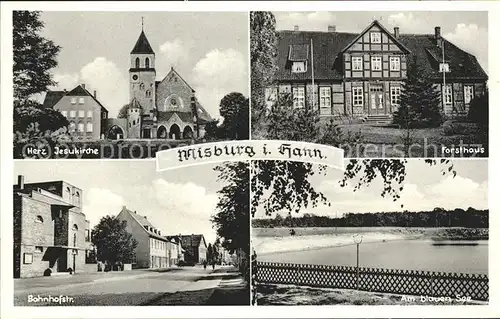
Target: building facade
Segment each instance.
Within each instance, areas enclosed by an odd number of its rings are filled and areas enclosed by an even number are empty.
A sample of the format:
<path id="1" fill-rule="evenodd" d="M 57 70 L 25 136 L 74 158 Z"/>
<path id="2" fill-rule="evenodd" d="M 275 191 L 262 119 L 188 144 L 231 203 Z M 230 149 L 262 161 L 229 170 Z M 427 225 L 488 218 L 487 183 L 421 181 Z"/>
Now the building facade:
<path id="1" fill-rule="evenodd" d="M 161 235 L 161 231 L 152 225 L 146 216 L 142 216 L 128 209 L 124 206 L 118 215 L 117 218 L 121 220 L 125 220 L 127 223 L 126 229 L 138 243 L 138 244 L 135 250 L 135 260 L 132 266 L 135 268 L 166 268 L 176 265 L 172 263 L 172 259 L 176 259 L 171 255 L 176 249 L 172 247 L 173 244 L 168 239 Z"/>
<path id="2" fill-rule="evenodd" d="M 407 78 L 409 68 L 416 63 L 421 71 L 428 76 L 442 96 L 441 105 L 444 115 L 449 117 L 466 115 L 472 98 L 483 93 L 486 88 L 487 76 L 474 56 L 464 51 L 442 37 L 440 27 L 435 27 L 434 34 L 417 35 L 413 34 L 400 34 L 398 27 L 394 28 L 394 32 L 389 32 L 379 21 L 374 21 L 360 33 L 336 32 L 336 27 L 330 26 L 326 32 L 300 31 L 297 25 L 293 31 L 278 31 L 278 70 L 276 76 L 276 85 L 266 89 L 266 99 L 269 107 L 278 100 L 279 96 L 292 95 L 294 108 L 310 107 L 319 111 L 322 116 L 348 116 L 378 119 L 390 118 L 399 106 L 402 84 Z"/>
<path id="3" fill-rule="evenodd" d="M 143 29 L 129 56 L 130 65 L 128 70 L 129 94 L 129 101 L 126 114 L 118 118 L 109 118 L 107 110 L 99 103 L 94 90 L 94 96 L 90 95 L 83 84 L 78 86 L 70 92 L 62 91 L 48 91 L 44 103 L 44 107 L 53 107 L 67 117 L 70 122 L 70 131 L 74 132 L 76 136 L 86 139 L 189 139 L 204 136 L 206 123 L 212 120 L 211 116 L 196 99 L 195 91 L 180 75 L 173 67 L 161 80 L 157 81 L 155 54 Z"/>
<path id="4" fill-rule="evenodd" d="M 182 246 L 184 250 L 184 259 L 186 262 L 203 263 L 206 259 L 207 249 L 207 245 L 204 237 L 201 233 L 197 235 L 193 234 L 191 235 L 180 235 Z"/>
<path id="5" fill-rule="evenodd" d="M 100 138 L 103 133 L 103 122 L 108 118 L 108 111 L 98 100 L 96 91 L 92 94 L 86 90 L 85 84 L 80 84 L 70 91 L 48 91 L 43 106 L 46 108 L 52 108 L 59 112 L 68 119 L 69 123 L 68 131 L 79 140 L 96 140 Z"/>
<path id="6" fill-rule="evenodd" d="M 24 183 L 24 176 L 18 176 L 18 183 L 13 186 L 14 218 L 14 278 L 43 276 L 57 273 L 98 271 L 95 262 L 87 264 L 87 258 L 92 250 L 90 239 L 90 225 L 82 211 L 82 204 L 83 194 L 82 190 L 64 181 L 55 181 L 35 183 Z"/>

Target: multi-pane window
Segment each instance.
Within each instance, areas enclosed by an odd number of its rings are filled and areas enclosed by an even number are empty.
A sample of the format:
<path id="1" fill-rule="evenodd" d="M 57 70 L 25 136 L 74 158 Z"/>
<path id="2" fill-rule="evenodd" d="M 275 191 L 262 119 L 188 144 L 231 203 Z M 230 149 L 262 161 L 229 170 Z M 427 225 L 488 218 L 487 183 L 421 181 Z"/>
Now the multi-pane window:
<path id="1" fill-rule="evenodd" d="M 363 70 L 363 58 L 361 57 L 352 57 L 352 70 L 355 71 L 359 71 Z"/>
<path id="2" fill-rule="evenodd" d="M 320 87 L 319 94 L 320 92 L 320 107 L 331 107 L 331 88 L 329 87 Z"/>
<path id="3" fill-rule="evenodd" d="M 371 32 L 370 35 L 371 43 L 381 43 L 381 33 L 379 32 Z"/>
<path id="4" fill-rule="evenodd" d="M 352 88 L 353 106 L 363 106 L 363 87 L 354 87 Z"/>
<path id="5" fill-rule="evenodd" d="M 400 57 L 396 56 L 391 56 L 390 59 L 390 71 L 399 71 L 400 69 Z"/>
<path id="6" fill-rule="evenodd" d="M 76 117 L 76 111 L 75 110 L 71 110 L 70 113 L 70 117 Z"/>
<path id="7" fill-rule="evenodd" d="M 400 101 L 401 89 L 401 87 L 397 86 L 392 86 L 390 89 L 391 106 L 392 105 L 399 105 Z"/>
<path id="8" fill-rule="evenodd" d="M 93 112 L 91 111 L 87 111 L 87 116 L 88 118 L 92 118 L 93 116 Z"/>
<path id="9" fill-rule="evenodd" d="M 75 130 L 76 124 L 73 122 L 71 122 L 69 126 L 69 130 L 70 132 L 74 132 Z"/>
<path id="10" fill-rule="evenodd" d="M 375 57 L 371 57 L 371 69 L 374 71 L 381 71 L 382 69 L 382 58 L 379 56 L 373 56 Z"/>
<path id="11" fill-rule="evenodd" d="M 293 90 L 293 104 L 294 108 L 303 108 L 305 105 L 305 88 L 303 87 L 294 87 Z"/>
<path id="12" fill-rule="evenodd" d="M 77 102 L 76 98 L 71 98 L 71 104 L 74 104 L 72 105 L 76 104 L 76 100 Z"/>
<path id="13" fill-rule="evenodd" d="M 92 122 L 88 122 L 87 125 L 87 126 L 86 128 L 87 132 L 92 132 L 93 130 L 93 124 Z"/>
<path id="14" fill-rule="evenodd" d="M 301 73 L 306 72 L 306 62 L 304 61 L 298 61 L 294 62 L 293 61 L 292 68 L 292 73 Z"/>
<path id="15" fill-rule="evenodd" d="M 452 96 L 452 89 L 451 85 L 447 85 L 445 86 L 444 95 L 444 100 L 445 104 L 452 104 L 453 101 Z"/>
<path id="16" fill-rule="evenodd" d="M 80 97 L 79 100 L 79 104 L 84 104 L 84 97 Z"/>
<path id="17" fill-rule="evenodd" d="M 78 132 L 84 132 L 84 124 L 83 123 L 79 123 L 78 126 Z"/>
<path id="18" fill-rule="evenodd" d="M 81 110 L 78 111 L 78 116 L 79 118 L 83 118 L 85 115 L 85 111 Z"/>
<path id="19" fill-rule="evenodd" d="M 266 104 L 269 108 L 270 107 L 277 101 L 278 89 L 277 87 L 273 87 L 269 88 L 266 88 L 265 93 L 265 98 Z"/>
<path id="20" fill-rule="evenodd" d="M 67 117 L 68 113 L 67 111 L 61 111 L 61 114 L 65 117 Z"/>
<path id="21" fill-rule="evenodd" d="M 470 104 L 470 102 L 474 96 L 474 89 L 472 85 L 464 85 L 464 96 L 465 104 Z"/>

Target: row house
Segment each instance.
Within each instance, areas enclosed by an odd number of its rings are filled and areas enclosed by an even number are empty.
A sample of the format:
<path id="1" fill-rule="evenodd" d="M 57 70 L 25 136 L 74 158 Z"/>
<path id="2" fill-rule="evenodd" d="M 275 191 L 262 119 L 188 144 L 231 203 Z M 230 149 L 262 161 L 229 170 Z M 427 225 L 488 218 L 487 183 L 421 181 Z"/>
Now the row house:
<path id="1" fill-rule="evenodd" d="M 161 234 L 161 230 L 157 228 L 144 216 L 139 215 L 136 211 L 132 211 L 123 206 L 122 210 L 117 216 L 118 219 L 126 221 L 127 223 L 126 229 L 138 243 L 135 249 L 135 260 L 133 260 L 132 265 L 135 268 L 167 268 L 177 265 L 179 261 L 179 251 L 182 251 L 182 247 L 176 241 Z"/>
<path id="2" fill-rule="evenodd" d="M 19 175 L 17 184 L 13 185 L 14 221 L 14 278 L 45 276 L 60 273 L 97 272 L 96 262 L 88 260 L 93 250 L 90 240 L 90 225 L 82 210 L 82 203 L 83 193 L 81 189 L 63 181 L 53 181 L 33 183 L 25 183 L 24 176 Z"/>
<path id="3" fill-rule="evenodd" d="M 401 34 L 397 26 L 392 33 L 376 20 L 360 33 L 337 32 L 335 26 L 329 26 L 327 31 L 323 32 L 300 31 L 297 25 L 293 31 L 278 31 L 278 68 L 275 78 L 277 84 L 266 89 L 266 100 L 270 108 L 280 96 L 292 95 L 294 108 L 310 107 L 319 111 L 322 116 L 349 116 L 371 118 L 390 118 L 399 105 L 402 84 L 407 78 L 409 68 L 416 62 L 420 71 L 430 78 L 441 93 L 442 99 L 441 104 L 443 112 L 446 116 L 465 115 L 472 98 L 485 92 L 488 77 L 475 57 L 442 37 L 440 27 L 435 27 L 434 34 Z"/>

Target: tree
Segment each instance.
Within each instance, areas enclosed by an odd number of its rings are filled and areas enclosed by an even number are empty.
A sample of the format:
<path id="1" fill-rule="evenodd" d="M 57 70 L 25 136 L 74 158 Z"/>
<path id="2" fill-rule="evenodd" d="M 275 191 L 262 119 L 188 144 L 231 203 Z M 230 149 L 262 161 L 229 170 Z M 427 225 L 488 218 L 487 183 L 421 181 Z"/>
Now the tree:
<path id="1" fill-rule="evenodd" d="M 409 66 L 408 76 L 401 89 L 400 105 L 398 109 L 394 114 L 393 123 L 398 124 L 404 128 L 416 128 L 437 127 L 441 125 L 443 121 L 443 117 L 440 106 L 441 98 L 439 92 L 430 78 L 418 64 L 416 56 L 413 56 L 413 61 Z"/>
<path id="2" fill-rule="evenodd" d="M 58 65 L 56 58 L 61 48 L 53 43 L 54 42 L 39 35 L 45 24 L 40 19 L 41 12 L 37 11 L 13 11 L 13 65 L 14 101 L 24 102 L 29 99 L 32 95 L 47 91 L 48 87 L 56 84 L 53 80 L 50 70 Z"/>
<path id="3" fill-rule="evenodd" d="M 274 15 L 270 12 L 252 11 L 250 14 L 250 47 L 251 69 L 252 127 L 252 131 L 257 131 L 258 127 L 262 124 L 261 118 L 265 113 L 266 109 L 265 96 L 265 89 L 273 84 L 275 72 L 278 70 L 276 60 L 278 55 L 277 44 L 277 35 L 275 30 L 276 22 Z"/>
<path id="4" fill-rule="evenodd" d="M 249 100 L 242 93 L 232 92 L 223 97 L 220 103 L 220 115 L 225 118 L 222 126 L 225 133 L 225 137 L 229 139 L 243 140 L 249 138 Z"/>
<path id="5" fill-rule="evenodd" d="M 127 222 L 119 219 L 115 216 L 108 216 L 102 217 L 98 224 L 93 228 L 92 235 L 92 242 L 96 248 L 98 261 L 106 261 L 111 264 L 115 264 L 116 262 L 131 263 L 134 258 L 134 251 L 138 244 L 138 243 L 126 229 Z"/>
<path id="6" fill-rule="evenodd" d="M 117 117 L 118 118 L 127 118 L 127 113 L 130 106 L 130 104 L 126 104 L 124 105 L 123 105 L 121 109 L 120 109 L 118 114 Z"/>
<path id="7" fill-rule="evenodd" d="M 211 221 L 217 233 L 217 236 L 221 238 L 223 247 L 227 249 L 232 253 L 238 249 L 242 249 L 248 256 L 250 247 L 249 238 L 249 163 L 241 162 L 225 162 L 214 169 L 219 172 L 218 180 L 227 183 L 218 193 L 218 202 L 216 208 L 217 212 L 211 217 Z"/>

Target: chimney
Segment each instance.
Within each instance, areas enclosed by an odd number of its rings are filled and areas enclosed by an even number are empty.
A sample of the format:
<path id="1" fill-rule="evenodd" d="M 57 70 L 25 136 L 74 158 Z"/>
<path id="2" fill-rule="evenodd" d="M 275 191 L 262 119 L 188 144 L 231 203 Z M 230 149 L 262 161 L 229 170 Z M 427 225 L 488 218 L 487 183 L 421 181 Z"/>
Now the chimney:
<path id="1" fill-rule="evenodd" d="M 294 31 L 299 31 L 299 26 L 298 25 L 294 25 Z"/>
<path id="2" fill-rule="evenodd" d="M 436 43 L 438 47 L 441 47 L 442 40 L 441 33 L 441 27 L 437 26 L 435 28 L 435 37 Z"/>
<path id="3" fill-rule="evenodd" d="M 161 232 L 162 231 L 158 230 L 158 235 L 161 235 Z"/>
<path id="4" fill-rule="evenodd" d="M 93 91 L 94 95 L 93 93 L 95 99 L 96 97 L 97 99 L 97 94 L 96 90 Z"/>
<path id="5" fill-rule="evenodd" d="M 399 27 L 394 27 L 394 36 L 397 40 L 399 37 Z"/>
<path id="6" fill-rule="evenodd" d="M 85 84 L 83 82 L 81 85 L 84 90 L 85 88 Z"/>
<path id="7" fill-rule="evenodd" d="M 328 28 L 328 32 L 336 32 L 336 26 L 334 25 L 329 25 Z"/>
<path id="8" fill-rule="evenodd" d="M 24 176 L 22 175 L 18 175 L 18 188 L 22 190 L 23 188 L 24 190 Z"/>
<path id="9" fill-rule="evenodd" d="M 144 216 L 144 217 L 147 221 L 147 216 L 145 215 Z"/>
<path id="10" fill-rule="evenodd" d="M 67 91 L 68 90 L 64 89 L 64 93 L 67 93 Z"/>

